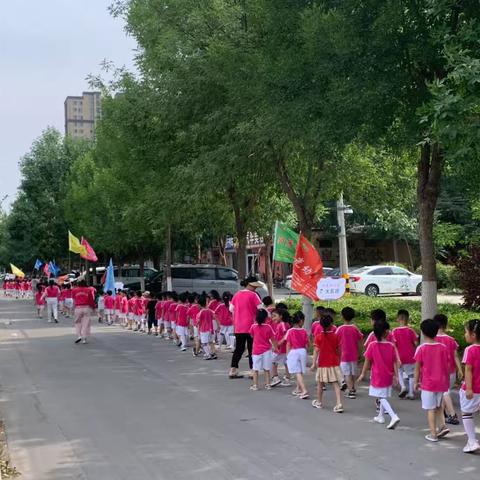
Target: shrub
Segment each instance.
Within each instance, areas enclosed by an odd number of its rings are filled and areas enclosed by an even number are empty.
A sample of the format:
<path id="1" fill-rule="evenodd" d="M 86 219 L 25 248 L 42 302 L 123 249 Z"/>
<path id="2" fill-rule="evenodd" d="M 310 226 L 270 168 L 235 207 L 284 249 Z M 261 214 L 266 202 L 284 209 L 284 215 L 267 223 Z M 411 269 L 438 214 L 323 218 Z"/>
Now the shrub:
<path id="1" fill-rule="evenodd" d="M 355 322 L 365 336 L 371 331 L 370 318 L 370 312 L 377 308 L 382 308 L 386 312 L 388 320 L 393 328 L 398 325 L 395 321 L 397 313 L 399 309 L 407 309 L 410 313 L 411 325 L 418 333 L 421 320 L 421 305 L 420 301 L 413 301 L 400 298 L 386 298 L 378 297 L 374 298 L 361 295 L 352 295 L 333 302 L 317 302 L 316 304 L 327 306 L 335 309 L 338 313 L 346 306 L 350 306 L 355 309 L 356 313 Z M 439 304 L 439 312 L 448 316 L 449 320 L 448 333 L 455 337 L 462 349 L 467 345 L 464 338 L 464 325 L 466 321 L 479 316 L 476 313 L 465 309 L 460 306 L 451 304 Z M 291 298 L 285 301 L 291 312 L 302 309 L 301 298 Z M 340 324 L 340 317 L 335 323 Z"/>
<path id="2" fill-rule="evenodd" d="M 455 292 L 461 290 L 461 284 L 457 267 L 453 265 L 449 265 L 437 262 L 436 266 L 437 274 L 438 289 L 448 290 L 450 292 Z M 421 274 L 421 266 L 416 271 L 416 273 Z"/>
<path id="3" fill-rule="evenodd" d="M 474 310 L 480 310 L 480 246 L 476 245 L 470 247 L 467 253 L 457 261 L 457 266 L 459 273 L 460 282 L 464 293 L 464 307 Z"/>

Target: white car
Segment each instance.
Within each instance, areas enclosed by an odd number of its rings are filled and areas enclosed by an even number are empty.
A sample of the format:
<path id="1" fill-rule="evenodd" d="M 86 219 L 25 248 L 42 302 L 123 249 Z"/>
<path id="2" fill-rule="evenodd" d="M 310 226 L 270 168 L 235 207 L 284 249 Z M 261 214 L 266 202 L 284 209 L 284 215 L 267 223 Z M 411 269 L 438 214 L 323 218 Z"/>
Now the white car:
<path id="1" fill-rule="evenodd" d="M 375 265 L 377 266 L 368 266 L 357 269 L 350 272 L 350 291 L 356 293 L 362 293 L 368 296 L 374 297 L 380 294 L 400 294 L 405 295 L 414 294 L 421 295 L 422 283 L 422 276 L 412 273 L 405 269 L 397 266 Z"/>

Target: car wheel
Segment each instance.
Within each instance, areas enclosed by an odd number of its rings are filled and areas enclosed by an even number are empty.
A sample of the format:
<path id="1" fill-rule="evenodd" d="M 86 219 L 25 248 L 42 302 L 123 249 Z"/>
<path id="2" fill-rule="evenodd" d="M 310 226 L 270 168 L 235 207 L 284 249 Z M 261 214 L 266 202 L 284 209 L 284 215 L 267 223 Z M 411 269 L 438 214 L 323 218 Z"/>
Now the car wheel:
<path id="1" fill-rule="evenodd" d="M 370 297 L 374 297 L 378 296 L 379 292 L 379 290 L 378 286 L 374 284 L 371 284 L 367 286 L 365 290 L 365 294 Z"/>
<path id="2" fill-rule="evenodd" d="M 419 283 L 416 288 L 416 294 L 421 296 L 422 294 L 422 283 Z"/>

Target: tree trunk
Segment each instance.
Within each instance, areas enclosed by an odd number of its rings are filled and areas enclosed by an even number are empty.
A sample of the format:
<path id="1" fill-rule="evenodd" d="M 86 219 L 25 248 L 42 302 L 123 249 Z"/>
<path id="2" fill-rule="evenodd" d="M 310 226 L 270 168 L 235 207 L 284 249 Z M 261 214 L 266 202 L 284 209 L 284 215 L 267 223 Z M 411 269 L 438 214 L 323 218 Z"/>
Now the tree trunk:
<path id="1" fill-rule="evenodd" d="M 422 319 L 431 318 L 437 313 L 437 282 L 435 248 L 433 235 L 434 215 L 440 190 L 440 184 L 443 162 L 443 158 L 438 144 L 431 145 L 426 144 L 421 147 L 421 153 L 418 165 L 417 204 L 419 228 L 419 236 L 422 270 Z"/>
<path id="2" fill-rule="evenodd" d="M 233 205 L 235 223 L 236 233 L 238 241 L 237 255 L 238 267 L 238 274 L 240 279 L 244 279 L 246 276 L 247 250 L 247 231 L 245 222 L 242 213 L 238 204 L 234 202 Z"/>
<path id="3" fill-rule="evenodd" d="M 144 265 L 145 261 L 143 252 L 142 251 L 139 255 L 139 268 L 140 284 L 140 288 L 142 292 L 145 291 L 145 276 Z"/>
<path id="4" fill-rule="evenodd" d="M 218 240 L 219 246 L 219 251 L 222 264 L 222 265 L 226 266 L 227 265 L 227 261 L 225 249 L 225 239 L 224 241 L 223 237 L 219 237 L 219 242 Z"/>
<path id="5" fill-rule="evenodd" d="M 171 231 L 171 227 L 172 226 L 168 225 L 166 235 L 166 264 L 165 269 L 166 287 L 167 291 L 172 291 L 173 288 L 172 283 L 172 275 L 171 271 L 172 257 L 172 250 Z"/>
<path id="6" fill-rule="evenodd" d="M 272 237 L 269 235 L 265 237 L 265 262 L 266 280 L 269 297 L 270 296 L 274 299 L 273 290 L 273 279 L 272 262 L 271 257 L 272 241 Z"/>

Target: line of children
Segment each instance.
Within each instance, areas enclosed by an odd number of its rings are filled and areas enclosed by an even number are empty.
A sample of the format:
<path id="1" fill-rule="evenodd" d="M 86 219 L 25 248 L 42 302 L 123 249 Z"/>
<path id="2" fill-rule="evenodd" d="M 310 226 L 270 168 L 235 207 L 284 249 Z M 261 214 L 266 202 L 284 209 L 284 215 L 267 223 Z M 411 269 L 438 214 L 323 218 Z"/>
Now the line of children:
<path id="1" fill-rule="evenodd" d="M 445 423 L 454 423 L 456 417 L 454 409 L 450 407 L 448 393 L 457 377 L 462 379 L 462 369 L 456 353 L 458 346 L 453 338 L 446 335 L 447 319 L 441 315 L 423 321 L 420 327 L 425 341 L 418 347 L 418 335 L 409 325 L 409 313 L 403 309 L 398 312 L 397 321 L 400 325 L 391 331 L 384 310 L 377 309 L 371 313 L 372 329 L 365 342 L 364 365 L 360 376 L 356 379 L 359 355 L 363 336 L 354 322 L 355 311 L 347 306 L 341 313 L 343 324 L 335 328 L 332 309 L 318 309 L 312 327 L 314 351 L 312 370 L 316 370 L 317 394 L 312 407 L 323 408 L 324 386 L 332 384 L 336 401 L 333 411 L 338 414 L 344 412 L 340 384 L 344 378 L 347 387 L 345 398 L 356 399 L 356 381 L 361 382 L 370 370 L 369 395 L 377 400 L 378 410 L 373 422 L 386 425 L 392 431 L 401 421 L 389 400 L 398 381 L 400 388 L 399 398 L 415 399 L 415 390 L 421 390 L 422 409 L 426 410 L 430 432 L 425 438 L 431 442 L 436 442 L 450 432 Z M 290 385 L 290 376 L 295 374 L 296 386 L 292 393 L 300 399 L 309 399 L 305 381 L 310 338 L 304 327 L 304 315 L 299 311 L 291 318 L 285 305 L 278 304 L 274 309 L 267 298 L 257 313 L 255 323 L 249 331 L 253 339 L 253 381 L 250 390 L 259 391 L 259 376 L 263 370 L 265 390 L 273 387 Z M 205 360 L 216 359 L 215 336 L 220 347 L 224 342 L 229 350 L 234 347 L 229 341 L 232 330 L 228 314 L 229 293 L 219 300 L 215 292 L 201 295 L 169 292 L 147 300 L 148 330 L 172 340 L 185 352 L 191 337 L 195 340 L 192 352 L 195 357 L 202 353 Z M 466 371 L 460 394 L 463 424 L 468 437 L 464 452 L 471 453 L 480 449 L 475 433 L 474 414 L 480 411 L 480 320 L 472 320 L 465 326 L 465 338 L 470 345 L 465 351 L 463 361 Z M 137 295 L 125 301 L 128 313 L 136 309 L 135 304 L 142 295 Z M 286 377 L 280 380 L 279 367 L 284 364 Z M 388 424 L 384 415 L 390 416 Z"/>

